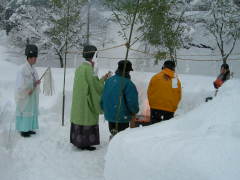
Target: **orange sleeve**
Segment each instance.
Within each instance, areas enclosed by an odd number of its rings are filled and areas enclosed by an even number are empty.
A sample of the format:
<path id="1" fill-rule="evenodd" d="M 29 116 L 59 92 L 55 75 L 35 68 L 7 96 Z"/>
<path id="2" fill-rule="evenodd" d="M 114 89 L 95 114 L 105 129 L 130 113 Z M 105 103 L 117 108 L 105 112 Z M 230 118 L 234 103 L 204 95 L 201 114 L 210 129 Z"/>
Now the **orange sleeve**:
<path id="1" fill-rule="evenodd" d="M 220 79 L 216 79 L 213 84 L 214 84 L 214 86 L 217 90 L 220 86 L 221 88 L 221 86 L 223 83 L 224 82 Z"/>

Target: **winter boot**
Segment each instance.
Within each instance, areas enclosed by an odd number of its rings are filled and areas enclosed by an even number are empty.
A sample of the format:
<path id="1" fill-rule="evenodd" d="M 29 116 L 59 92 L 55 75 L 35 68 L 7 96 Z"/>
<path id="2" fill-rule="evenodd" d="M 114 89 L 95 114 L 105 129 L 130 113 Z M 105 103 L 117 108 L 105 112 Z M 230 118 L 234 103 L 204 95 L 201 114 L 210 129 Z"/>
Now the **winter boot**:
<path id="1" fill-rule="evenodd" d="M 30 137 L 30 133 L 28 132 L 22 132 L 20 133 L 22 137 Z"/>
<path id="2" fill-rule="evenodd" d="M 29 131 L 27 132 L 31 135 L 32 134 L 36 134 L 36 132 L 34 131 Z"/>
<path id="3" fill-rule="evenodd" d="M 85 150 L 92 151 L 96 150 L 96 147 L 89 146 L 87 147 L 80 148 L 81 150 Z"/>

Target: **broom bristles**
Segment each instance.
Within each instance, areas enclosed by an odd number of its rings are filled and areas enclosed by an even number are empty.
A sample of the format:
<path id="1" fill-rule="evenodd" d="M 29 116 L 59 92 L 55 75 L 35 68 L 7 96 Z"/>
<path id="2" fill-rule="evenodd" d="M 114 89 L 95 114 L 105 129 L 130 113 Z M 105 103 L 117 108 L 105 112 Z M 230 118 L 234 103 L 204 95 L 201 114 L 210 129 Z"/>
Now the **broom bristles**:
<path id="1" fill-rule="evenodd" d="M 43 84 L 43 94 L 47 96 L 52 96 L 54 93 L 54 84 L 52 75 L 51 70 L 49 67 L 48 69 L 44 75 Z"/>

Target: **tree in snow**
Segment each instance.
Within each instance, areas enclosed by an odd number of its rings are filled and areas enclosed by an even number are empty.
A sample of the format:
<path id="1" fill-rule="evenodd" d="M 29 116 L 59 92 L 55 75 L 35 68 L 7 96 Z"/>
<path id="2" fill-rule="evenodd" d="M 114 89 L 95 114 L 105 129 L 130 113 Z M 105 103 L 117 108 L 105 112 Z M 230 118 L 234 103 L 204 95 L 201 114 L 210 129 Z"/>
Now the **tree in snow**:
<path id="1" fill-rule="evenodd" d="M 235 4 L 239 7 L 240 7 L 240 0 L 233 0 Z"/>
<path id="2" fill-rule="evenodd" d="M 0 29 L 3 29 L 3 24 L 4 16 L 3 16 L 5 8 L 3 4 L 2 3 L 4 2 L 0 1 L 1 2 L 0 5 Z"/>
<path id="3" fill-rule="evenodd" d="M 14 12 L 14 11 L 9 5 L 9 1 L 7 0 L 0 0 L 0 28 L 1 30 L 5 30 L 7 34 L 8 34 L 10 30 L 14 27 L 14 23 L 13 25 L 10 21 L 9 23 L 9 19 Z"/>
<path id="4" fill-rule="evenodd" d="M 147 0 L 142 2 L 141 9 L 141 27 L 138 29 L 143 32 L 144 38 L 151 45 L 159 49 L 156 56 L 157 60 L 162 58 L 166 59 L 167 53 L 170 57 L 170 59 L 176 61 L 176 50 L 183 47 L 185 41 L 189 40 L 187 33 L 188 26 L 184 21 L 184 14 L 186 9 L 185 2 L 180 0 Z"/>
<path id="5" fill-rule="evenodd" d="M 67 50 L 75 48 L 78 49 L 83 46 L 84 42 L 82 31 L 82 27 L 84 24 L 81 19 L 80 15 L 80 11 L 82 6 L 84 2 L 84 0 L 52 0 L 53 6 L 53 7 L 50 19 L 51 24 L 49 29 L 45 32 L 49 38 L 49 42 L 52 46 L 59 58 L 61 67 L 63 67 L 63 57 Z"/>
<path id="6" fill-rule="evenodd" d="M 140 40 L 145 43 L 147 42 L 156 49 L 158 49 L 158 54 L 157 52 L 156 59 L 158 60 L 162 58 L 166 58 L 166 54 L 169 54 L 172 60 L 176 60 L 176 50 L 181 47 L 188 38 L 186 31 L 187 31 L 188 27 L 184 21 L 184 15 L 186 2 L 181 0 L 142 0 L 137 1 L 135 0 L 127 0 L 121 1 L 107 0 L 111 7 L 115 18 L 120 25 L 121 29 L 120 33 L 125 40 L 128 40 L 127 32 L 133 24 L 133 19 L 135 16 L 135 20 L 134 24 L 138 31 L 134 31 L 134 33 L 139 32 L 137 33 L 141 35 L 135 36 L 134 42 Z"/>
<path id="7" fill-rule="evenodd" d="M 209 32 L 214 38 L 217 46 L 220 52 L 223 62 L 224 63 L 226 63 L 228 58 L 231 54 L 233 50 L 235 47 L 236 42 L 239 40 L 240 36 L 240 26 L 239 22 L 240 20 L 239 7 L 236 6 L 232 0 L 208 0 L 210 4 L 210 10 L 204 22 L 206 28 Z M 230 46 L 230 49 L 226 48 Z"/>
<path id="8" fill-rule="evenodd" d="M 49 13 L 47 9 L 39 6 L 40 7 L 36 7 L 29 5 L 20 5 L 11 16 L 9 19 L 9 22 L 14 25 L 9 34 L 11 39 L 14 44 L 20 47 L 24 47 L 25 43 L 26 45 L 26 40 L 30 40 L 31 43 L 35 43 L 39 45 L 40 46 L 45 43 L 44 42 L 44 35 L 43 35 L 46 28 L 48 27 L 49 23 L 48 16 L 45 15 L 49 14 Z"/>
<path id="9" fill-rule="evenodd" d="M 140 37 L 134 36 L 134 33 L 133 33 L 136 26 L 139 22 L 139 15 L 141 3 L 141 0 L 105 0 L 105 2 L 110 9 L 112 10 L 113 16 L 113 20 L 119 24 L 121 29 L 118 32 L 123 38 L 127 43 L 127 48 L 126 55 L 125 59 L 127 59 L 131 45 L 133 44 L 141 38 L 141 35 Z"/>
<path id="10" fill-rule="evenodd" d="M 85 23 L 85 27 L 83 27 L 83 31 L 84 35 L 83 35 L 85 43 L 91 44 L 92 43 L 99 47 L 100 46 L 102 46 L 104 48 L 107 43 L 109 43 L 113 42 L 113 41 L 109 35 L 109 27 L 111 22 L 109 17 L 103 16 L 105 15 L 100 12 L 104 11 L 103 6 L 100 1 L 95 1 L 91 0 L 88 5 L 88 7 L 84 6 L 82 9 L 82 16 L 83 22 L 87 22 Z"/>
<path id="11" fill-rule="evenodd" d="M 16 45 L 20 47 L 24 47 L 28 39 L 30 43 L 36 44 L 47 54 L 55 54 L 59 57 L 60 63 L 60 67 L 63 67 L 63 59 L 64 53 L 68 50 L 72 48 L 76 48 L 77 49 L 82 46 L 83 42 L 82 34 L 81 29 L 83 24 L 80 15 L 81 8 L 83 4 L 84 0 L 74 0 L 70 1 L 64 0 L 54 0 L 50 1 L 46 0 L 36 1 L 28 0 L 26 1 L 19 2 L 17 7 L 15 3 L 15 8 L 14 12 L 9 19 L 9 23 L 14 25 L 9 34 L 12 42 Z"/>

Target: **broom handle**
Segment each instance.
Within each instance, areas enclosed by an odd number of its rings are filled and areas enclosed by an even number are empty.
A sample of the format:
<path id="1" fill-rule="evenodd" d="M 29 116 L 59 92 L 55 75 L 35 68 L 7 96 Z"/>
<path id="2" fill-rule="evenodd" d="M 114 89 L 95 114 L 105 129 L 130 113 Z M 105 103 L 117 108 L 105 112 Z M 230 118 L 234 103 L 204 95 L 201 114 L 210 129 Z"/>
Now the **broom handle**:
<path id="1" fill-rule="evenodd" d="M 39 80 L 43 80 L 42 79 L 50 68 L 49 66 L 42 75 Z"/>
<path id="2" fill-rule="evenodd" d="M 215 96 L 217 96 L 218 90 L 217 88 L 215 91 L 214 97 Z"/>
<path id="3" fill-rule="evenodd" d="M 45 75 L 50 68 L 49 66 L 42 75 L 39 80 L 41 81 L 41 80 Z M 35 91 L 36 87 L 34 87 L 32 91 L 32 92 Z"/>

